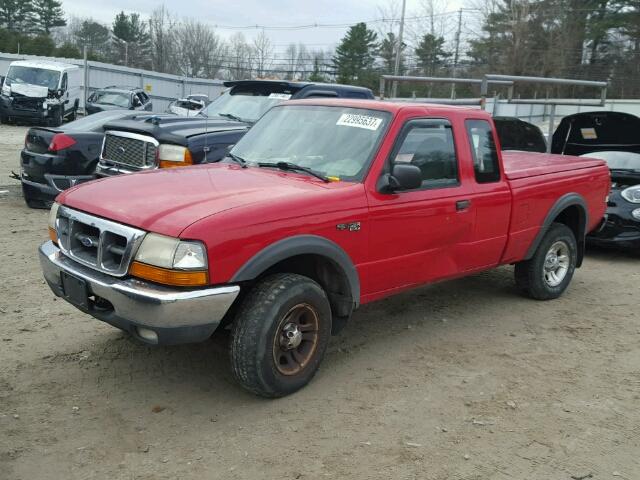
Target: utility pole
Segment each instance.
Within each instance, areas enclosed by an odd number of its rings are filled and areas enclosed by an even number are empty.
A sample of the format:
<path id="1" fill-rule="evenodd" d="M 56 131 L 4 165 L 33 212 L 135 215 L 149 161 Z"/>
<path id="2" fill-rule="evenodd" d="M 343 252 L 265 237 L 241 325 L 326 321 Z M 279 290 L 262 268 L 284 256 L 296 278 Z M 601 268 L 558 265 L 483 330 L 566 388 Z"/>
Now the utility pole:
<path id="1" fill-rule="evenodd" d="M 457 70 L 459 57 L 460 39 L 461 35 L 462 17 L 463 10 L 459 8 L 458 17 L 458 28 L 456 33 L 455 42 L 454 64 L 453 68 L 452 77 L 455 78 L 457 77 Z M 452 83 L 451 99 L 456 99 L 456 83 Z"/>
<path id="2" fill-rule="evenodd" d="M 403 40 L 403 34 L 405 18 L 406 4 L 406 0 L 403 0 L 402 5 L 402 9 L 401 20 L 399 28 L 399 32 L 397 44 L 396 58 L 395 59 L 394 75 L 399 75 L 400 63 L 402 50 Z M 397 92 L 397 83 L 395 80 L 393 83 L 391 97 L 395 99 Z"/>

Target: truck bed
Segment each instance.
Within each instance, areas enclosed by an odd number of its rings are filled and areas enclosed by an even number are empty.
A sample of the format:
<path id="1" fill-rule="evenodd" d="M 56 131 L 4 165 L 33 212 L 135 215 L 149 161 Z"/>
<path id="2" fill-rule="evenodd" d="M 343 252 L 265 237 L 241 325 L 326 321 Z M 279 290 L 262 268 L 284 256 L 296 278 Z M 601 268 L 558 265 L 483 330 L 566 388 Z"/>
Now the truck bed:
<path id="1" fill-rule="evenodd" d="M 502 152 L 505 175 L 509 180 L 513 180 L 557 173 L 597 167 L 605 164 L 602 160 L 579 157 L 550 154 L 536 153 L 517 151 Z"/>

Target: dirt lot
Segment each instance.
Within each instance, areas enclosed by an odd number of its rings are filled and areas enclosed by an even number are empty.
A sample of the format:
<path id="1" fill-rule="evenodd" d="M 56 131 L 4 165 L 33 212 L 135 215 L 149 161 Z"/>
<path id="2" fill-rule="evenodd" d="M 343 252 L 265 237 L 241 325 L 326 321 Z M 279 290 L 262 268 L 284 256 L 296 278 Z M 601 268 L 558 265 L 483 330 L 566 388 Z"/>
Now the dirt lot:
<path id="1" fill-rule="evenodd" d="M 8 172 L 15 167 L 25 128 L 0 126 L 0 192 L 0 231 L 2 293 L 0 297 L 0 479 L 160 479 L 249 478 L 540 479 L 639 479 L 640 475 L 640 323 L 639 311 L 640 257 L 618 252 L 591 252 L 565 297 L 553 302 L 535 302 L 519 297 L 513 288 L 512 268 L 503 268 L 465 279 L 428 287 L 362 308 L 342 334 L 333 338 L 323 367 L 312 384 L 296 395 L 275 401 L 256 398 L 239 389 L 229 375 L 224 335 L 201 345 L 159 348 L 140 345 L 109 326 L 92 319 L 52 296 L 41 277 L 35 249 L 46 238 L 46 211 L 28 210 Z"/>

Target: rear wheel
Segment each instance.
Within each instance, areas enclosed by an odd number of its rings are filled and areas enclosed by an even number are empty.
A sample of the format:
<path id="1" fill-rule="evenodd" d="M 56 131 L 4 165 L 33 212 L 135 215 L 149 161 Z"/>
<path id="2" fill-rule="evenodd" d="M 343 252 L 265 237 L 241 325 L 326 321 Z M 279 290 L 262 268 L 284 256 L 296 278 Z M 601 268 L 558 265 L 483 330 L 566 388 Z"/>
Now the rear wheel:
<path id="1" fill-rule="evenodd" d="M 554 223 L 542 240 L 533 257 L 529 260 L 518 263 L 515 267 L 515 278 L 517 286 L 526 295 L 537 300 L 546 300 L 558 298 L 566 290 L 572 279 L 577 264 L 577 244 L 573 231 L 563 224 Z"/>
<path id="2" fill-rule="evenodd" d="M 318 284 L 309 278 L 295 274 L 276 274 L 262 280 L 248 294 L 241 305 L 232 328 L 231 360 L 234 376 L 244 388 L 256 394 L 267 397 L 279 397 L 295 392 L 307 384 L 315 374 L 324 355 L 331 332 L 331 309 L 325 292 Z"/>

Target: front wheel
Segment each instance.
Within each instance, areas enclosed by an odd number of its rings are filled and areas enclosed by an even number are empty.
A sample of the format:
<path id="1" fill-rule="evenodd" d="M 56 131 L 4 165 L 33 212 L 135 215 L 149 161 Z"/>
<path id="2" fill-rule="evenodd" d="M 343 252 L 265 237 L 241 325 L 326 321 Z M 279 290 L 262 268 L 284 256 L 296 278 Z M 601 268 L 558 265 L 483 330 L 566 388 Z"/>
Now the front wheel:
<path id="1" fill-rule="evenodd" d="M 293 393 L 306 385 L 315 374 L 325 353 L 331 330 L 331 309 L 325 292 L 319 284 L 305 276 L 284 273 L 272 275 L 259 282 L 249 293 L 240 306 L 233 326 L 230 352 L 232 368 L 235 378 L 246 389 L 263 397 L 280 397 Z"/>
<path id="2" fill-rule="evenodd" d="M 573 231 L 563 224 L 554 223 L 543 238 L 533 257 L 529 260 L 518 263 L 515 267 L 515 278 L 517 286 L 526 295 L 537 300 L 546 300 L 558 298 L 566 290 L 572 279 L 577 263 L 577 243 Z"/>

